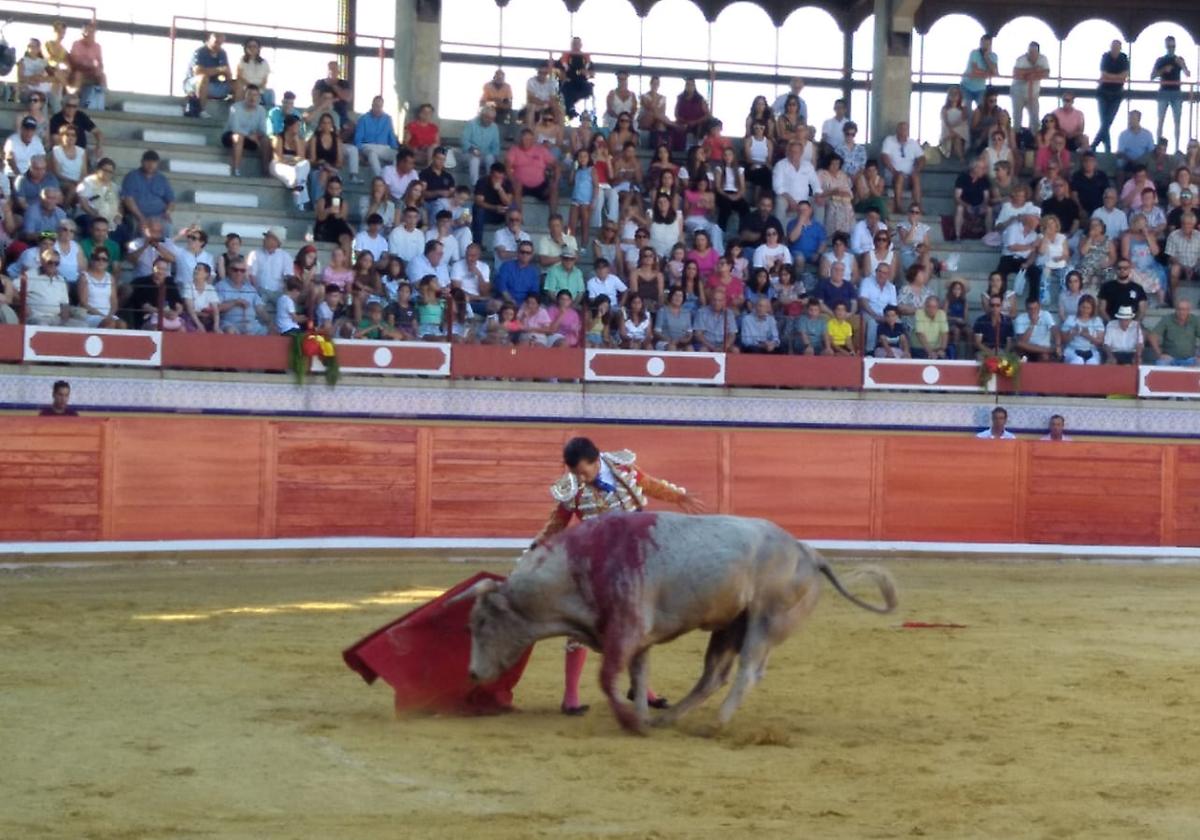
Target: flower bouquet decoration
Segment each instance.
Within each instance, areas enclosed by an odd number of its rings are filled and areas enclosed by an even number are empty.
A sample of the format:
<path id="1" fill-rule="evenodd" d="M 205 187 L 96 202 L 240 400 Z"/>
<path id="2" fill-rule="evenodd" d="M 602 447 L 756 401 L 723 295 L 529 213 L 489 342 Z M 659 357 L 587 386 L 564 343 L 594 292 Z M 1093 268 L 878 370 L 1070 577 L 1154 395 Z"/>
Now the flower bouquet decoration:
<path id="1" fill-rule="evenodd" d="M 986 390 L 993 379 L 999 377 L 1010 380 L 1014 390 L 1018 390 L 1022 359 L 1017 355 L 1010 352 L 1000 352 L 986 355 L 981 361 L 979 367 L 979 381 L 980 387 Z"/>
<path id="2" fill-rule="evenodd" d="M 292 342 L 289 357 L 290 367 L 296 379 L 297 384 L 304 384 L 307 375 L 311 369 L 313 359 L 319 358 L 324 368 L 324 377 L 327 385 L 336 385 L 340 375 L 340 369 L 334 343 L 326 336 L 314 330 L 298 332 L 292 335 Z"/>

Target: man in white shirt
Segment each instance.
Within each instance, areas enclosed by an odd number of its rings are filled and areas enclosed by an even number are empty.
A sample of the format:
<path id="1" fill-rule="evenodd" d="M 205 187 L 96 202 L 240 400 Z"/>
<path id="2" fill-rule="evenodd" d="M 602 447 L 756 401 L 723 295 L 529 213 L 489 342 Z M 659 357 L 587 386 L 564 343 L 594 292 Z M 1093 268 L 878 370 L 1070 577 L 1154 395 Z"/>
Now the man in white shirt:
<path id="1" fill-rule="evenodd" d="M 543 110 L 549 108 L 557 110 L 558 92 L 558 83 L 557 78 L 552 69 L 552 65 L 548 63 L 538 67 L 536 75 L 528 80 L 526 84 L 526 108 L 525 115 L 526 125 L 532 129 L 536 121 L 536 115 Z"/>
<path id="2" fill-rule="evenodd" d="M 852 254 L 857 257 L 872 250 L 874 246 L 874 237 L 877 232 L 888 230 L 887 224 L 883 221 L 877 207 L 869 207 L 866 211 L 864 218 L 858 221 L 852 229 L 849 248 Z"/>
<path id="3" fill-rule="evenodd" d="M 281 247 L 281 236 L 274 228 L 268 228 L 263 235 L 263 247 L 252 252 L 247 261 L 248 273 L 251 281 L 270 308 L 282 293 L 284 287 L 283 278 L 292 273 L 293 260 Z"/>
<path id="4" fill-rule="evenodd" d="M 1036 257 L 1036 247 L 1040 237 L 1038 230 L 1039 217 L 1029 213 L 1020 216 L 1020 224 L 1010 226 L 1003 232 L 1001 256 L 996 270 L 1007 278 L 1012 274 L 1022 269 L 1027 269 L 1032 266 Z"/>
<path id="5" fill-rule="evenodd" d="M 1023 112 L 1028 109 L 1029 117 L 1029 129 L 1036 132 L 1040 126 L 1039 119 L 1040 112 L 1039 101 L 1041 80 L 1049 77 L 1050 69 L 1047 57 L 1040 53 L 1040 45 L 1035 41 L 1029 44 L 1028 51 L 1016 59 L 1012 76 L 1011 95 L 1013 107 L 1012 120 L 1014 128 L 1019 132 L 1022 128 Z"/>
<path id="6" fill-rule="evenodd" d="M 37 135 L 38 122 L 31 117 L 26 117 L 21 121 L 18 131 L 7 138 L 4 143 L 3 152 L 6 171 L 13 178 L 23 175 L 29 170 L 31 159 L 35 156 L 46 156 L 46 149 Z"/>
<path id="7" fill-rule="evenodd" d="M 772 105 L 772 109 L 776 117 L 783 115 L 788 97 L 792 95 L 796 96 L 799 101 L 799 115 L 802 123 L 807 123 L 807 106 L 801 94 L 805 86 L 805 82 L 803 78 L 795 77 L 790 80 L 789 90 L 779 96 Z"/>
<path id="8" fill-rule="evenodd" d="M 989 428 L 980 432 L 975 436 L 979 439 L 1011 440 L 1016 439 L 1014 435 L 1006 429 L 1007 419 L 1007 411 L 1002 407 L 996 406 L 991 413 L 991 424 Z"/>
<path id="9" fill-rule="evenodd" d="M 844 141 L 844 127 L 849 120 L 847 116 L 847 107 L 844 99 L 836 99 L 834 105 L 834 116 L 822 123 L 820 141 L 831 148 Z"/>
<path id="10" fill-rule="evenodd" d="M 462 260 L 463 254 L 457 237 L 452 229 L 453 216 L 449 210 L 441 210 L 436 215 L 436 225 L 427 231 L 426 236 L 427 241 L 436 239 L 443 244 L 443 260 L 450 269 L 454 264 Z"/>
<path id="11" fill-rule="evenodd" d="M 776 197 L 775 213 L 780 220 L 785 222 L 796 215 L 800 202 L 805 201 L 815 204 L 814 197 L 823 194 L 816 171 L 808 161 L 803 159 L 801 146 L 797 141 L 788 142 L 786 157 L 774 165 L 772 179 L 773 187 Z"/>
<path id="12" fill-rule="evenodd" d="M 894 189 L 894 211 L 902 214 L 907 203 L 905 199 L 905 187 L 911 183 L 912 203 L 919 206 L 922 202 L 921 174 L 925 164 L 923 148 L 909 136 L 909 122 L 898 122 L 895 134 L 885 138 L 881 146 L 880 162 L 885 181 L 890 182 Z"/>
<path id="13" fill-rule="evenodd" d="M 353 249 L 355 254 L 365 251 L 370 252 L 375 261 L 379 261 L 382 255 L 388 251 L 389 241 L 382 233 L 383 217 L 378 213 L 371 213 L 366 220 L 366 229 L 358 232 L 353 241 Z"/>
<path id="14" fill-rule="evenodd" d="M 895 306 L 897 302 L 897 294 L 895 286 L 891 281 L 891 263 L 880 263 L 876 268 L 875 275 L 861 278 L 859 295 L 859 310 L 863 317 L 866 334 L 866 347 L 870 353 L 875 346 L 878 325 L 885 321 L 885 310 L 887 306 Z"/>
<path id="15" fill-rule="evenodd" d="M 416 168 L 414 154 L 410 149 L 402 146 L 398 152 L 395 165 L 387 168 L 383 172 L 382 177 L 394 202 L 398 203 L 402 201 L 409 186 L 420 177 Z"/>
<path id="16" fill-rule="evenodd" d="M 1041 209 L 1029 199 L 1029 188 L 1023 184 L 1018 184 L 1013 186 L 1009 200 L 1002 204 L 995 221 L 996 230 L 1003 231 L 1010 227 L 1019 223 L 1021 217 L 1025 215 L 1033 215 L 1040 218 L 1041 214 Z"/>
<path id="17" fill-rule="evenodd" d="M 186 228 L 176 235 L 175 239 L 186 238 L 185 246 L 181 247 L 172 242 L 170 244 L 174 258 L 173 275 L 180 294 L 187 297 L 192 286 L 195 269 L 199 263 L 208 266 L 210 276 L 215 275 L 215 260 L 205 249 L 207 244 L 207 234 L 197 226 Z"/>
<path id="18" fill-rule="evenodd" d="M 270 141 L 271 136 L 266 111 L 260 103 L 260 91 L 256 85 L 247 85 L 243 101 L 230 107 L 221 141 L 225 147 L 231 149 L 232 174 L 236 177 L 241 175 L 240 168 L 244 151 L 257 152 L 260 157 L 263 176 L 268 174 L 272 153 Z"/>
<path id="19" fill-rule="evenodd" d="M 601 295 L 606 295 L 613 309 L 617 310 L 623 301 L 622 297 L 627 290 L 627 285 L 618 277 L 610 273 L 610 264 L 605 258 L 598 258 L 595 262 L 595 276 L 588 280 L 586 286 L 586 291 L 589 302 L 593 302 Z"/>
<path id="20" fill-rule="evenodd" d="M 1073 440 L 1064 433 L 1065 427 L 1065 418 L 1059 414 L 1055 414 L 1050 417 L 1047 434 L 1040 439 L 1044 441 L 1068 442 Z"/>
<path id="21" fill-rule="evenodd" d="M 490 267 L 480 259 L 482 251 L 480 244 L 471 243 L 468 247 L 464 258 L 451 266 L 451 280 L 453 285 L 462 289 L 475 312 L 481 314 L 486 311 L 486 303 L 491 294 Z"/>
<path id="22" fill-rule="evenodd" d="M 513 208 L 508 210 L 504 226 L 495 230 L 493 237 L 493 250 L 495 257 L 495 266 L 497 271 L 502 263 L 517 259 L 518 242 L 533 242 L 532 237 L 522 228 L 523 216 L 520 210 Z"/>
<path id="23" fill-rule="evenodd" d="M 409 207 L 402 212 L 402 223 L 393 229 L 388 238 L 388 250 L 391 254 L 401 258 L 406 264 L 422 254 L 426 240 L 424 231 L 417 227 L 420 217 L 418 209 Z"/>
<path id="24" fill-rule="evenodd" d="M 1119 242 L 1123 233 L 1129 229 L 1128 217 L 1118 206 L 1119 192 L 1114 188 L 1109 188 L 1104 191 L 1102 206 L 1095 209 L 1092 214 L 1092 218 L 1098 218 L 1104 223 L 1107 237 Z"/>
<path id="25" fill-rule="evenodd" d="M 1061 338 L 1054 318 L 1050 313 L 1042 310 L 1038 299 L 1031 299 L 1026 302 L 1026 311 L 1017 316 L 1014 322 L 1015 345 L 1018 351 L 1028 357 L 1029 361 L 1055 361 L 1061 354 Z"/>
<path id="26" fill-rule="evenodd" d="M 416 284 L 426 277 L 431 275 L 436 277 L 439 289 L 443 289 L 449 286 L 451 281 L 447 263 L 444 259 L 444 248 L 440 241 L 435 239 L 426 241 L 422 255 L 416 257 L 407 264 L 407 276 L 411 284 Z"/>

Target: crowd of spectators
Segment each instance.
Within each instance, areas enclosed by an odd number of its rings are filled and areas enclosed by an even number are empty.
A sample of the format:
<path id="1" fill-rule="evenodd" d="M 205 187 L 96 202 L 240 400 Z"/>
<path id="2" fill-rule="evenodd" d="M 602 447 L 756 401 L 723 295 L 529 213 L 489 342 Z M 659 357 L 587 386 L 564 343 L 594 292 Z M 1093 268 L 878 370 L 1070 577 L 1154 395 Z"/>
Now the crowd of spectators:
<path id="1" fill-rule="evenodd" d="M 1013 120 L 989 85 L 998 65 L 985 37 L 943 110 L 943 152 L 967 162 L 954 187 L 955 213 L 943 221 L 949 238 L 981 237 L 999 250 L 998 266 L 976 302 L 961 279 L 949 278 L 942 297 L 933 288 L 945 267 L 932 253 L 923 207 L 927 152 L 900 122 L 870 157 L 841 99 L 816 131 L 798 78 L 779 98 L 755 97 L 737 137 L 716 119 L 691 78 L 670 109 L 655 77 L 641 97 L 630 91 L 626 72 L 603 97 L 594 88 L 592 63 L 579 40 L 528 79 L 522 109 L 501 70 L 488 80 L 457 148 L 445 144 L 431 104 L 420 105 L 399 132 L 377 96 L 365 114 L 353 111 L 353 91 L 332 61 L 303 111 L 290 90 L 275 105 L 266 63 L 251 38 L 235 71 L 218 33 L 211 33 L 190 61 L 188 113 L 202 117 L 210 100 L 231 100 L 223 137 L 236 178 L 248 152 L 292 194 L 297 213 L 310 214 L 310 240 L 334 245 L 327 266 L 312 243 L 288 254 L 282 230 L 263 230 L 262 246 L 243 256 L 240 237 L 231 233 L 215 258 L 199 225 L 174 225 L 175 196 L 153 149 L 117 184 L 99 134 L 63 75 L 61 110 L 46 118 L 46 91 L 30 90 L 30 109 L 5 145 L 7 279 L 0 281 L 0 319 L 11 320 L 23 294 L 28 322 L 282 335 L 313 325 L 336 336 L 697 351 L 958 359 L 1013 349 L 1032 361 L 1135 363 L 1146 349 L 1165 364 L 1194 364 L 1200 328 L 1185 299 L 1151 331 L 1141 326 L 1150 302 L 1171 303 L 1180 283 L 1196 279 L 1200 256 L 1192 181 L 1200 176 L 1200 145 L 1174 157 L 1142 127 L 1136 110 L 1118 140 L 1116 178 L 1100 169 L 1070 95 L 1039 123 L 1037 96 L 1047 65 L 1034 43 L 1014 66 Z M 1163 76 L 1165 113 L 1173 109 L 1168 83 L 1188 70 L 1169 45 L 1155 72 Z M 532 197 L 549 206 L 548 231 L 536 238 L 524 229 L 524 210 Z M 368 190 L 355 202 L 345 193 L 364 162 L 372 172 Z M 1102 86 L 1129 69 L 1109 53 L 1103 63 Z"/>

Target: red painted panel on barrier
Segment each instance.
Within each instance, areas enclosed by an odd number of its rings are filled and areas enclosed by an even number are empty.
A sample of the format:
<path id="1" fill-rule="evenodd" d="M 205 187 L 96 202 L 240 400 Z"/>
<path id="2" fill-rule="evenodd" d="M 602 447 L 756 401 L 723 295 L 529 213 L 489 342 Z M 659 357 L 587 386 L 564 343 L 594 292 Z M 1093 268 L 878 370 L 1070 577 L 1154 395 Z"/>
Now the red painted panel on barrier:
<path id="1" fill-rule="evenodd" d="M 201 369 L 223 369 L 281 372 L 288 370 L 288 351 L 289 339 L 276 336 L 248 336 L 202 333 L 164 333 L 163 338 L 163 367 Z"/>
<path id="2" fill-rule="evenodd" d="M 576 348 L 548 348 L 482 345 L 454 345 L 451 363 L 451 377 L 456 378 L 500 378 L 546 380 L 580 380 L 583 376 L 583 350 Z"/>
<path id="3" fill-rule="evenodd" d="M 19 325 L 0 325 L 0 361 L 9 362 L 19 362 L 23 356 L 23 327 Z"/>
<path id="4" fill-rule="evenodd" d="M 978 380 L 978 367 L 973 363 L 932 360 L 894 360 L 869 358 L 863 360 L 864 368 L 863 388 L 870 389 L 957 390 L 981 391 Z"/>
<path id="5" fill-rule="evenodd" d="M 160 364 L 158 333 L 133 331 L 97 330 L 26 327 L 25 361 L 64 361 L 155 366 Z"/>
<path id="6" fill-rule="evenodd" d="M 600 350 L 591 350 L 586 353 L 586 378 L 590 380 L 644 380 L 653 381 L 664 380 L 700 383 L 722 384 L 724 380 L 724 357 L 719 354 L 666 353 Z"/>
<path id="7" fill-rule="evenodd" d="M 838 356 L 771 356 L 755 354 L 732 354 L 726 357 L 726 385 L 738 387 L 768 386 L 772 387 L 823 388 L 858 389 L 862 383 L 862 360 L 856 357 Z"/>
<path id="8" fill-rule="evenodd" d="M 1026 363 L 1021 368 L 1019 393 L 1026 393 L 1081 396 L 1137 395 L 1137 368 L 1133 366 L 1103 365 L 1086 366 L 1055 363 Z M 1016 392 L 1010 380 L 1005 379 L 998 382 L 999 391 L 1004 394 Z"/>

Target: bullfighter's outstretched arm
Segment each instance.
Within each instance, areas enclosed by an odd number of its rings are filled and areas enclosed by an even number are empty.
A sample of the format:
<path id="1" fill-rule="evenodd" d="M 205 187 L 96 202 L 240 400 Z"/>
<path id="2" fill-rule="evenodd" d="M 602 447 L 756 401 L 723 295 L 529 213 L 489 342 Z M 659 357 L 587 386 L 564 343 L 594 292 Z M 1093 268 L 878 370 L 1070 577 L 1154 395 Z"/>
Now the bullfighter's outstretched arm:
<path id="1" fill-rule="evenodd" d="M 686 489 L 650 475 L 643 470 L 637 469 L 636 480 L 646 496 L 673 504 L 680 504 L 689 497 Z"/>
<path id="2" fill-rule="evenodd" d="M 568 526 L 573 516 L 573 512 L 564 505 L 559 503 L 554 509 L 547 521 L 534 540 L 533 544 L 537 545 L 545 542 Z"/>

